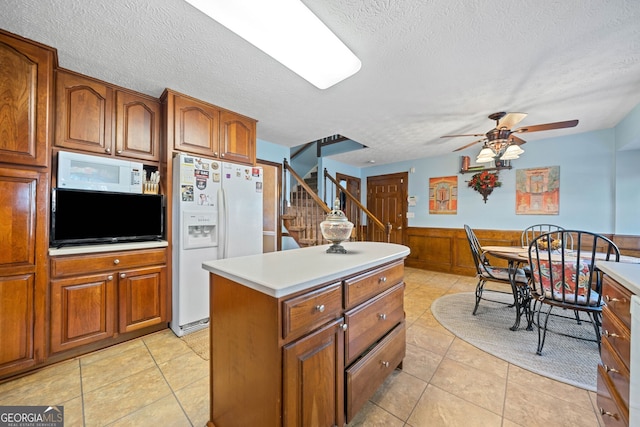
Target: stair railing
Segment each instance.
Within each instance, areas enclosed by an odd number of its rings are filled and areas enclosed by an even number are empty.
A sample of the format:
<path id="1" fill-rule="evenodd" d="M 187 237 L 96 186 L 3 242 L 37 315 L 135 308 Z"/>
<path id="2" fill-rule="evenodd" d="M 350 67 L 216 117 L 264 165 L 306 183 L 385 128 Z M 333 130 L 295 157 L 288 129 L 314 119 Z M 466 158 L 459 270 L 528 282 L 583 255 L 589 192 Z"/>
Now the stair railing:
<path id="1" fill-rule="evenodd" d="M 385 235 L 387 244 L 391 240 L 392 223 L 384 224 L 376 217 L 353 195 L 328 173 L 327 168 L 324 169 L 325 187 L 325 199 L 327 188 L 326 181 L 329 180 L 336 188 L 335 194 L 343 193 L 353 204 L 354 209 L 350 212 L 344 212 L 347 216 L 354 224 L 355 235 L 352 235 L 352 240 L 366 241 L 367 240 L 375 240 L 367 236 L 376 236 L 375 229 L 380 231 Z M 375 228 L 368 231 L 367 226 L 363 224 L 362 219 L 363 213 L 367 218 L 367 224 L 371 224 Z"/>
<path id="2" fill-rule="evenodd" d="M 283 190 L 284 194 L 289 194 L 289 200 L 283 197 L 282 215 L 283 223 L 289 234 L 301 246 L 310 246 L 324 244 L 330 242 L 325 241 L 320 230 L 320 223 L 331 210 L 321 198 L 316 193 L 291 167 L 285 158 L 283 165 L 283 172 L 285 175 L 283 181 Z M 296 188 L 287 193 L 287 186 L 290 181 L 287 176 L 287 173 L 296 181 Z"/>

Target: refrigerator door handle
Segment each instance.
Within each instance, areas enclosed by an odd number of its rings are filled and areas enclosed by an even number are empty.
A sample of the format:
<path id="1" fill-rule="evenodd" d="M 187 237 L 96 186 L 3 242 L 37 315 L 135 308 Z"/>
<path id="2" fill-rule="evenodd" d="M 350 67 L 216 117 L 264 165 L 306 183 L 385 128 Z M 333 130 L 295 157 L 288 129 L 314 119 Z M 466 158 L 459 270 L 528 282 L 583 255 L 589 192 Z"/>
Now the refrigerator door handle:
<path id="1" fill-rule="evenodd" d="M 223 259 L 227 257 L 228 239 L 229 234 L 227 230 L 228 230 L 229 215 L 229 207 L 227 201 L 227 196 L 223 187 L 219 191 L 219 211 L 222 215 L 222 217 L 219 221 L 219 227 L 221 226 L 219 237 L 221 242 L 219 244 L 219 259 Z"/>

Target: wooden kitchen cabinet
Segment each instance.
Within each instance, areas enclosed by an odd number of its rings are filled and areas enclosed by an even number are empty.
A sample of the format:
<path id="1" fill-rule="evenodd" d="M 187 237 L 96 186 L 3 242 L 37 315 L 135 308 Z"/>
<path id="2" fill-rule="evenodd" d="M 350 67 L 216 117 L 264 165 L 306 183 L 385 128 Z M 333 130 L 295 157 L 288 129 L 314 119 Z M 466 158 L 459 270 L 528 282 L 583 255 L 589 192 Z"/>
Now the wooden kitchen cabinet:
<path id="1" fill-rule="evenodd" d="M 405 341 L 403 259 L 391 262 L 387 261 L 329 282 L 321 283 L 291 294 L 275 297 L 212 272 L 210 287 L 211 349 L 211 417 L 208 426 L 223 427 L 252 425 L 271 426 L 342 426 L 349 422 L 405 357 Z M 286 258 L 286 262 L 296 263 L 297 251 L 287 251 L 270 255 Z M 270 258 L 269 268 L 278 269 L 278 262 Z"/>
<path id="2" fill-rule="evenodd" d="M 254 165 L 256 160 L 256 121 L 249 118 L 168 89 L 161 98 L 166 106 L 167 142 L 169 149 L 179 152 L 185 152 L 219 160 L 245 164 Z"/>
<path id="3" fill-rule="evenodd" d="M 51 258 L 51 286 L 50 353 L 56 353 L 101 341 L 108 345 L 110 340 L 119 335 L 157 326 L 165 327 L 168 321 L 168 308 L 167 257 L 165 248 L 100 253 L 96 254 L 56 256 Z"/>
<path id="4" fill-rule="evenodd" d="M 603 299 L 606 303 L 602 315 L 602 335 L 601 362 L 598 366 L 597 391 L 597 402 L 605 426 L 629 426 L 630 388 L 630 376 L 631 320 L 630 309 L 632 293 L 605 273 L 603 283 Z"/>
<path id="5" fill-rule="evenodd" d="M 109 84 L 71 71 L 59 69 L 56 73 L 56 121 L 55 146 L 62 148 L 100 154 L 113 155 L 141 160 L 160 161 L 160 153 L 161 106 L 157 99 L 115 87 Z"/>
<path id="6" fill-rule="evenodd" d="M 0 378 L 32 367 L 44 360 L 45 334 L 45 303 L 47 285 L 46 254 L 48 246 L 48 228 L 47 217 L 49 174 L 35 169 L 31 170 L 0 167 L 0 374 Z"/>
<path id="7" fill-rule="evenodd" d="M 50 130 L 50 118 L 52 110 L 52 101 L 51 96 L 53 81 L 53 68 L 58 64 L 55 50 L 0 30 L 0 112 L 0 151 L 2 155 L 0 162 L 9 164 L 30 166 L 45 167 L 49 166 Z"/>

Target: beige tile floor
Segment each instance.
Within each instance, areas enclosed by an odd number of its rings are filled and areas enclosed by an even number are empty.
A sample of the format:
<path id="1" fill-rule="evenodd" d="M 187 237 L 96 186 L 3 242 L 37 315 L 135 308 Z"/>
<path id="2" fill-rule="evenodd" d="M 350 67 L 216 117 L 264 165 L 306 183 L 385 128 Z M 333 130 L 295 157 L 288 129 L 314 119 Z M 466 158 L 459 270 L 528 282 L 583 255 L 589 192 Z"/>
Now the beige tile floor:
<path id="1" fill-rule="evenodd" d="M 405 303 L 407 322 L 407 350 L 402 371 L 396 370 L 380 388 L 349 426 L 419 427 L 456 426 L 500 426 L 504 427 L 523 426 L 599 426 L 600 420 L 596 412 L 595 393 L 576 388 L 529 372 L 479 350 L 452 335 L 433 318 L 429 308 L 432 301 L 447 293 L 473 291 L 475 284 L 474 278 L 407 268 Z M 202 359 L 168 329 L 46 368 L 24 377 L 0 384 L 0 405 L 64 405 L 65 427 L 86 426 L 204 426 L 208 419 L 208 362 Z"/>

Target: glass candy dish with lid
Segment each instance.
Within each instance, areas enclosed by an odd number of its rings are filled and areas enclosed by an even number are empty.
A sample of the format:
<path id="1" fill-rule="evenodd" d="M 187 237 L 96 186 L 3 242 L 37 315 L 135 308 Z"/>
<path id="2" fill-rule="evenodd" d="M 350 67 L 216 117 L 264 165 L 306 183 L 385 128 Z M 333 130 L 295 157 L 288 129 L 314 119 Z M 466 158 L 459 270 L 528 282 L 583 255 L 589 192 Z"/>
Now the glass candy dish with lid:
<path id="1" fill-rule="evenodd" d="M 354 224 L 350 222 L 340 208 L 340 201 L 337 197 L 333 209 L 320 224 L 321 231 L 324 238 L 333 244 L 327 249 L 326 253 L 347 253 L 346 249 L 339 243 L 349 240 Z"/>

